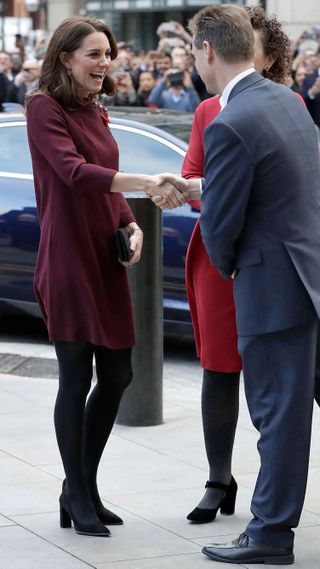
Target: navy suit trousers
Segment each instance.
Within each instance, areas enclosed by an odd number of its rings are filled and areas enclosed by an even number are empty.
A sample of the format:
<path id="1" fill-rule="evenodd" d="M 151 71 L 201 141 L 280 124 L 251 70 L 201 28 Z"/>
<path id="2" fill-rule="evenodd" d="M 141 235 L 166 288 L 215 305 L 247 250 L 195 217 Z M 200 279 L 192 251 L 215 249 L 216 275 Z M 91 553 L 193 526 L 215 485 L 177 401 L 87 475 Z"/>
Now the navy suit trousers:
<path id="1" fill-rule="evenodd" d="M 319 320 L 318 331 L 318 341 L 317 348 L 316 369 L 316 378 L 315 395 L 315 399 L 319 407 L 320 407 L 320 322 Z"/>
<path id="2" fill-rule="evenodd" d="M 239 351 L 242 356 L 246 397 L 252 422 L 260 434 L 258 449 L 261 461 L 261 465 L 251 504 L 252 517 L 245 532 L 257 542 L 272 546 L 292 547 L 294 536 L 292 529 L 297 527 L 304 501 L 308 472 L 313 404 L 315 393 L 316 357 L 318 334 L 318 318 L 296 327 L 258 336 L 239 336 Z"/>

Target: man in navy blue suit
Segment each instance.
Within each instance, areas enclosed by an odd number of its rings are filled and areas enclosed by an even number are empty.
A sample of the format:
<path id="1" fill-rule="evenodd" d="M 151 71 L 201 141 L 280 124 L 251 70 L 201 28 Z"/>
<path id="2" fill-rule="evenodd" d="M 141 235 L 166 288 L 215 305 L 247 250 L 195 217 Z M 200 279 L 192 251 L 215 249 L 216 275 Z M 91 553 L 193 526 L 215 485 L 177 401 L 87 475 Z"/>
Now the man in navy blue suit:
<path id="1" fill-rule="evenodd" d="M 225 278 L 233 277 L 240 351 L 243 361 L 245 388 L 251 419 L 260 434 L 258 446 L 261 465 L 251 504 L 252 518 L 244 532 L 230 544 L 209 544 L 202 551 L 213 560 L 232 563 L 290 564 L 294 562 L 292 529 L 298 525 L 305 495 L 309 456 L 313 402 L 315 390 L 317 331 L 320 313 L 320 180 L 319 155 L 314 126 L 308 112 L 290 89 L 265 79 L 253 69 L 253 34 L 247 13 L 240 5 L 212 5 L 198 12 L 190 23 L 193 38 L 196 67 L 209 92 L 221 94 L 222 111 L 204 132 L 205 170 L 202 188 L 201 229 L 203 240 L 211 261 Z M 195 188 L 195 181 L 189 180 L 189 189 Z"/>

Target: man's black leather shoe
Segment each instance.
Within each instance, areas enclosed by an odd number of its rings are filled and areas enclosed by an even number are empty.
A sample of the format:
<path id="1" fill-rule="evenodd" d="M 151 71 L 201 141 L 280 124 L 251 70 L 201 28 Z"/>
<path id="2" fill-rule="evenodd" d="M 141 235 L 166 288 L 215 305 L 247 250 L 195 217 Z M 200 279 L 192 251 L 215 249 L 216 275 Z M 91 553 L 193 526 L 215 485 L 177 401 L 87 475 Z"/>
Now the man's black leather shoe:
<path id="1" fill-rule="evenodd" d="M 256 543 L 248 536 L 243 532 L 239 537 L 228 544 L 207 544 L 201 551 L 212 560 L 228 563 L 235 563 L 239 564 L 243 563 L 252 564 L 256 563 L 274 565 L 285 565 L 294 563 L 294 556 L 292 548 L 280 548 Z"/>

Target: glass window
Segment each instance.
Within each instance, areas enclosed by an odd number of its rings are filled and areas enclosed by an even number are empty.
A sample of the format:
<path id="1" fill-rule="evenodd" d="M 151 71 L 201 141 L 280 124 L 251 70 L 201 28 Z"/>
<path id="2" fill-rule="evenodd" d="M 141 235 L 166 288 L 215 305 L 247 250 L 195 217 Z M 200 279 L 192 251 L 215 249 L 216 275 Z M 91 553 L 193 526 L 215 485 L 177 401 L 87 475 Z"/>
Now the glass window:
<path id="1" fill-rule="evenodd" d="M 5 126 L 0 128 L 0 146 L 1 150 L 0 155 L 0 172 L 6 172 L 26 174 L 32 174 L 32 167 L 30 154 L 28 145 L 26 127 L 25 125 L 21 124 L 21 126 Z"/>
<path id="2" fill-rule="evenodd" d="M 138 133 L 119 129 L 112 127 L 112 133 L 119 147 L 120 161 L 120 171 L 131 173 L 156 174 L 163 172 L 168 172 L 180 174 L 183 160 L 183 156 L 179 154 L 173 149 L 168 147 L 159 141 L 150 138 Z"/>

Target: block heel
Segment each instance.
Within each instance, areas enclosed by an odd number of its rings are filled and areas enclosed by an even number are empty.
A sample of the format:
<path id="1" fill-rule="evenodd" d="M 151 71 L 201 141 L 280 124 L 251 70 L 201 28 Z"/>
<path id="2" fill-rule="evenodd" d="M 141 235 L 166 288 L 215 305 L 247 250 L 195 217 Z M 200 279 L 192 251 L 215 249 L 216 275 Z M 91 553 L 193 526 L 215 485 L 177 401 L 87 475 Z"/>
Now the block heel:
<path id="1" fill-rule="evenodd" d="M 226 515 L 233 515 L 235 511 L 235 505 L 238 486 L 234 478 L 232 477 L 231 481 L 225 496 L 221 502 L 220 507 L 220 513 Z"/>
<path id="2" fill-rule="evenodd" d="M 71 518 L 67 511 L 65 510 L 61 504 L 60 505 L 60 527 L 63 528 L 70 528 L 71 526 Z"/>

